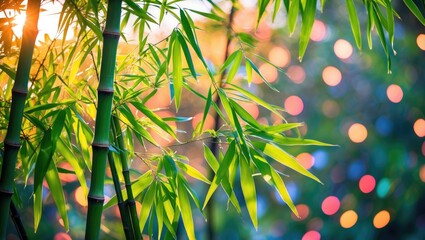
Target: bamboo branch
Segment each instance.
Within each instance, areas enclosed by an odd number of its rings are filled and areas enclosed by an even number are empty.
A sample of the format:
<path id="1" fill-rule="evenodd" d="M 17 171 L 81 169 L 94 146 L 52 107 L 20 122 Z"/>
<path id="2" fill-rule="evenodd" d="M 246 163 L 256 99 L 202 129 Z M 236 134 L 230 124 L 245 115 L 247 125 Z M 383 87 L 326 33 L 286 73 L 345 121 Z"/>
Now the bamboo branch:
<path id="1" fill-rule="evenodd" d="M 28 238 L 26 231 L 21 220 L 20 215 L 14 203 L 12 202 L 11 201 L 10 208 L 10 216 L 12 219 L 12 220 L 14 223 L 18 233 L 21 240 L 27 240 Z"/>
<path id="2" fill-rule="evenodd" d="M 17 155 L 20 148 L 20 132 L 22 124 L 23 113 L 28 92 L 28 82 L 35 42 L 38 32 L 38 28 L 37 27 L 40 9 L 41 0 L 29 0 L 27 7 L 27 15 L 25 24 L 23 30 L 22 42 L 21 47 L 14 85 L 12 91 L 12 101 L 7 131 L 4 143 L 4 155 L 0 181 L 0 205 L 6 209 L 9 209 L 13 192 L 15 172 L 15 167 L 17 160 Z M 9 211 L 0 211 L 0 239 L 5 239 L 7 230 Z"/>
<path id="3" fill-rule="evenodd" d="M 134 239 L 131 230 L 131 224 L 129 216 L 127 211 L 125 202 L 124 202 L 121 190 L 121 186 L 119 181 L 118 174 L 114 160 L 113 156 L 111 151 L 109 151 L 108 156 L 109 165 L 111 170 L 112 177 L 117 198 L 119 211 L 120 211 L 121 219 L 124 231 L 125 236 L 127 240 Z"/>
<path id="4" fill-rule="evenodd" d="M 137 214 L 134 197 L 132 192 L 130 176 L 130 172 L 127 160 L 127 156 L 119 120 L 117 116 L 112 116 L 113 120 L 112 127 L 117 145 L 120 150 L 120 158 L 122 166 L 122 173 L 124 177 L 125 185 L 127 192 L 127 196 L 126 205 L 130 214 L 132 226 L 133 233 L 136 239 L 141 239 L 141 232 L 139 224 L 139 220 Z"/>
<path id="5" fill-rule="evenodd" d="M 211 240 L 215 239 L 214 226 L 214 208 L 213 203 L 212 196 L 207 207 L 207 215 L 209 220 L 207 223 L 207 239 Z M 226 36 L 227 36 L 227 40 L 225 48 L 225 54 L 223 62 L 228 58 L 229 54 L 229 48 L 232 40 L 231 33 L 231 27 L 234 18 L 234 14 L 236 10 L 233 2 L 229 15 L 228 22 L 226 27 L 227 31 Z M 219 158 L 219 141 L 214 141 L 211 145 L 211 150 L 218 160 Z M 215 112 L 214 120 L 215 118 L 214 125 L 214 129 L 217 133 L 218 130 L 219 132 L 221 119 L 219 114 Z M 224 83 L 223 84 L 223 79 L 227 73 L 226 68 L 220 75 L 218 80 L 217 87 L 219 88 L 223 87 Z M 218 108 L 221 109 L 222 107 L 221 101 L 218 95 L 214 101 Z M 210 179 L 212 179 L 214 173 L 210 169 L 208 173 Z"/>

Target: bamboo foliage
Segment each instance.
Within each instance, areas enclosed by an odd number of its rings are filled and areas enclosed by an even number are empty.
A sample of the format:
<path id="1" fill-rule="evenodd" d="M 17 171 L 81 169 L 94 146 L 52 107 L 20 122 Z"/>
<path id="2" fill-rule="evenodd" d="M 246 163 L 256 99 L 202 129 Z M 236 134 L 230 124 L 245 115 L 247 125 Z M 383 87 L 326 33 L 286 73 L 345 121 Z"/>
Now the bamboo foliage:
<path id="1" fill-rule="evenodd" d="M 235 32 L 231 27 L 232 17 L 238 5 L 237 1 L 232 1 L 234 7 L 228 14 L 214 1 L 207 1 L 211 6 L 210 12 L 179 8 L 178 1 L 153 1 L 110 0 L 107 5 L 95 0 L 64 1 L 58 30 L 66 37 L 72 31 L 76 37 L 71 41 L 45 38 L 42 44 L 48 46 L 33 77 L 30 95 L 36 96 L 25 104 L 27 81 L 21 80 L 28 74 L 31 63 L 30 43 L 35 41 L 36 32 L 29 31 L 31 25 L 26 26 L 16 75 L 7 62 L 0 64 L 1 73 L 17 81 L 13 89 L 11 110 L 0 179 L 0 204 L 10 205 L 16 159 L 18 153 L 22 118 L 26 129 L 22 131 L 23 144 L 19 154 L 22 163 L 18 170 L 25 185 L 34 180 L 34 227 L 36 231 L 42 217 L 43 181 L 47 182 L 49 190 L 64 224 L 64 228 L 68 230 L 66 201 L 63 188 L 60 183 L 59 173 L 74 174 L 88 199 L 88 207 L 85 237 L 89 239 L 100 239 L 102 211 L 118 203 L 125 237 L 129 239 L 141 239 L 142 233 L 154 239 L 180 238 L 178 227 L 180 220 L 189 239 L 196 239 L 197 233 L 193 217 L 195 210 L 203 214 L 218 188 L 223 188 L 230 204 L 241 214 L 244 205 L 254 227 L 258 228 L 256 183 L 253 176 L 259 176 L 276 191 L 296 216 L 297 212 L 280 172 L 275 169 L 275 163 L 320 183 L 319 179 L 300 165 L 287 149 L 293 146 L 332 146 L 318 141 L 294 136 L 302 124 L 285 122 L 276 126 L 262 125 L 243 108 L 241 102 L 251 102 L 283 119 L 282 108 L 269 103 L 247 90 L 254 75 L 258 75 L 270 89 L 277 91 L 256 66 L 260 63 L 274 65 L 255 53 L 256 39 L 248 34 Z M 306 52 L 316 12 L 317 0 L 258 0 L 257 25 L 270 10 L 273 20 L 282 7 L 286 9 L 290 33 L 296 31 L 297 21 L 301 21 L 300 60 Z M 197 28 L 192 17 L 195 13 L 221 25 L 228 17 L 226 49 L 233 41 L 238 42 L 232 52 L 228 51 L 222 64 L 213 68 L 204 55 L 197 38 Z M 182 141 L 178 123 L 189 121 L 193 118 L 179 116 L 163 117 L 148 105 L 163 89 L 169 89 L 172 104 L 165 108 L 177 111 L 186 107 L 185 97 L 191 94 L 203 104 L 202 118 L 187 141 Z M 391 5 L 391 1 L 363 1 L 368 15 L 367 38 L 371 45 L 371 32 L 375 28 L 389 60 L 394 36 L 394 19 L 397 15 Z M 205 177 L 174 145 L 164 146 L 158 142 L 155 131 L 164 139 L 171 138 L 179 145 L 213 139 L 213 147 L 205 141 L 202 149 L 206 166 L 210 168 L 211 175 Z M 168 36 L 156 43 L 150 42 L 146 33 L 152 24 L 160 24 L 166 16 L 174 16 L 179 23 Z M 137 35 L 138 46 L 127 55 L 117 57 L 117 49 L 120 36 L 127 43 L 126 35 L 119 30 L 132 26 Z M 361 26 L 357 17 L 358 2 L 346 0 L 347 10 L 356 44 L 361 47 Z M 189 178 L 202 182 L 207 190 L 206 196 L 198 196 L 191 184 Z M 104 205 L 104 186 L 113 181 L 116 194 Z M 422 23 L 423 17 L 413 0 L 404 0 L 406 4 Z M 0 232 L 4 237 L 9 213 L 1 211 Z M 215 128 L 206 129 L 206 118 L 209 113 L 215 114 Z M 202 74 L 202 84 L 208 83 L 208 93 L 204 94 L 197 88 Z M 40 1 L 29 0 L 28 13 L 40 5 Z M 144 173 L 131 166 L 131 162 L 144 163 Z M 89 192 L 84 174 L 91 170 L 90 188 Z M 108 160 L 113 179 L 105 178 Z M 73 170 L 65 170 L 58 165 L 62 162 L 68 163 Z M 135 205 L 139 201 L 143 207 L 138 215 Z M 159 9 L 159 17 L 151 15 L 152 9 Z M 241 82 L 237 80 L 241 72 L 246 73 Z M 28 21 L 36 23 L 36 19 L 29 14 Z M 15 193 L 14 202 L 19 202 L 20 196 Z M 95 119 L 94 135 L 90 124 Z M 0 96 L 8 100 L 8 91 Z M 243 198 L 237 198 L 236 192 L 241 192 Z M 320 0 L 322 9 L 326 1 Z M 98 83 L 97 96 L 94 86 Z M 136 149 L 139 143 L 143 150 Z"/>
<path id="2" fill-rule="evenodd" d="M 4 142 L 4 155 L 2 163 L 2 168 L 0 177 L 0 205 L 5 207 L 5 209 L 9 209 L 13 192 L 15 172 L 15 166 L 17 161 L 17 157 L 20 146 L 20 135 L 25 103 L 28 91 L 28 83 L 29 73 L 31 68 L 32 58 L 35 42 L 38 32 L 38 26 L 37 28 L 41 1 L 39 0 L 29 0 L 27 7 L 27 15 L 23 32 L 21 50 L 19 56 L 19 61 L 16 73 L 15 82 L 12 91 L 12 104 L 10 110 L 10 114 L 6 136 Z M 9 212 L 6 210 L 0 212 L 0 239 L 5 239 L 8 223 Z"/>
<path id="3" fill-rule="evenodd" d="M 98 100 L 96 118 L 94 139 L 92 144 L 93 150 L 92 172 L 90 189 L 88 197 L 88 209 L 86 227 L 86 239 L 99 239 L 99 236 L 104 198 L 104 179 L 106 168 L 106 162 L 109 149 L 109 135 L 114 87 L 114 79 L 116 58 L 118 43 L 120 32 L 121 6 L 122 0 L 109 0 L 106 16 L 106 24 L 103 33 L 104 40 L 103 45 L 101 69 L 98 90 Z"/>

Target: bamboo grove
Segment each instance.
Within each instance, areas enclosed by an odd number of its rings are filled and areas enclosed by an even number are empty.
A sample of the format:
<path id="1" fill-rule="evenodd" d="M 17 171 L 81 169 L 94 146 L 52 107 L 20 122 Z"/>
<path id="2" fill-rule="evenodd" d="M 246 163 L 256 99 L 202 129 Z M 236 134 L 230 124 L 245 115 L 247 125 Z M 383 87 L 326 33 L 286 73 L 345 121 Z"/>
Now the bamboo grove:
<path id="1" fill-rule="evenodd" d="M 208 0 L 202 1 L 209 11 L 181 7 L 185 1 L 150 1 L 110 0 L 106 3 L 93 0 L 67 0 L 62 2 L 56 34 L 53 38 L 46 34 L 36 46 L 38 16 L 41 0 L 28 0 L 26 10 L 10 1 L 0 5 L 0 10 L 16 12 L 25 11 L 27 15 L 22 38 L 7 36 L 5 28 L 10 30 L 12 23 L 8 16 L 2 19 L 0 82 L 5 89 L 1 94 L 0 134 L 1 146 L 0 205 L 11 209 L 0 213 L 0 239 L 5 239 L 12 226 L 8 223 L 11 214 L 22 239 L 34 234 L 24 231 L 33 228 L 36 233 L 40 226 L 47 189 L 55 204 L 64 229 L 71 231 L 68 204 L 61 181 L 63 175 L 75 177 L 87 201 L 85 239 L 102 239 L 102 217 L 107 210 L 118 205 L 122 226 L 121 232 L 126 239 L 141 239 L 143 234 L 155 239 L 170 239 L 185 235 L 190 239 L 196 239 L 193 211 L 199 211 L 206 220 L 213 216 L 212 210 L 204 211 L 213 200 L 213 195 L 220 186 L 235 210 L 241 214 L 243 204 L 254 227 L 258 229 L 256 175 L 274 189 L 295 215 L 298 215 L 281 174 L 290 174 L 294 171 L 320 183 L 319 179 L 303 167 L 286 149 L 295 146 L 333 146 L 311 139 L 303 139 L 298 130 L 303 124 L 286 122 L 284 109 L 267 102 L 247 89 L 255 74 L 270 88 L 278 92 L 257 67 L 258 63 L 265 62 L 283 71 L 254 52 L 257 42 L 253 36 L 235 31 L 232 27 L 233 14 L 239 10 L 240 3 L 235 0 L 229 1 L 230 9 L 222 2 Z M 347 0 L 345 4 L 356 44 L 362 48 L 362 36 L 357 11 L 363 6 L 368 16 L 366 35 L 370 47 L 372 34 L 375 30 L 385 50 L 390 71 L 394 32 L 394 19 L 398 16 L 389 0 L 359 1 Z M 259 0 L 257 4 L 257 26 L 268 14 L 274 21 L 280 12 L 285 12 L 290 33 L 300 24 L 299 55 L 300 61 L 306 52 L 315 15 L 318 10 L 326 11 L 325 0 Z M 210 63 L 199 43 L 197 25 L 194 16 L 202 17 L 226 30 L 226 43 L 223 49 L 224 61 Z M 242 106 L 244 102 L 253 103 L 283 119 L 283 124 L 269 125 L 259 122 Z M 20 222 L 18 212 L 22 210 L 23 188 L 30 188 L 33 201 L 33 224 Z M 203 174 L 183 152 L 181 147 L 188 144 L 197 144 L 203 158 L 203 164 L 212 174 Z M 190 134 L 178 128 L 193 119 L 180 113 L 191 104 L 199 104 L 202 112 L 200 119 Z M 153 25 L 161 27 L 164 19 L 171 16 L 177 24 L 170 32 L 153 42 L 149 37 Z M 403 1 L 421 23 L 425 25 L 425 20 L 416 4 L 411 0 Z M 161 116 L 161 109 L 151 108 L 150 103 L 164 100 L 173 116 Z M 205 194 L 200 198 L 192 184 L 193 180 L 204 182 Z M 105 203 L 105 186 L 112 186 L 116 193 Z M 207 125 L 207 118 L 210 113 L 216 118 L 212 127 Z M 210 239 L 214 238 L 212 221 L 207 221 Z M 243 199 L 236 197 L 235 188 L 241 189 Z M 282 173 L 276 164 L 292 170 Z M 136 40 L 129 39 L 128 28 Z M 136 208 L 137 202 L 142 203 L 139 212 Z M 165 88 L 167 95 L 159 95 Z"/>

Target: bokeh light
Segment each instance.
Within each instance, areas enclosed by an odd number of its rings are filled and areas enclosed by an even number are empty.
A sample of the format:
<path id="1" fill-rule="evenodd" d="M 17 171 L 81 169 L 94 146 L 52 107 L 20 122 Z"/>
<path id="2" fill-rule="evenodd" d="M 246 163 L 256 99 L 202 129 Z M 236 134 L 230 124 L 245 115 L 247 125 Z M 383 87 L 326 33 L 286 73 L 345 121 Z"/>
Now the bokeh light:
<path id="1" fill-rule="evenodd" d="M 239 101 L 236 102 L 244 109 L 255 119 L 257 119 L 260 113 L 258 105 L 253 102 Z"/>
<path id="2" fill-rule="evenodd" d="M 377 195 L 381 198 L 382 198 L 386 197 L 391 189 L 391 183 L 389 179 L 388 178 L 384 178 L 380 180 L 377 186 Z"/>
<path id="3" fill-rule="evenodd" d="M 311 40 L 316 42 L 320 42 L 321 41 L 325 38 L 326 34 L 326 25 L 321 21 L 316 19 L 314 22 L 310 37 Z"/>
<path id="4" fill-rule="evenodd" d="M 334 196 L 329 196 L 323 200 L 321 207 L 323 212 L 327 215 L 333 215 L 339 210 L 340 206 L 340 202 L 338 198 Z"/>
<path id="5" fill-rule="evenodd" d="M 336 101 L 332 100 L 325 100 L 322 105 L 322 111 L 325 116 L 329 118 L 334 118 L 338 116 L 340 112 L 340 107 L 338 103 Z"/>
<path id="6" fill-rule="evenodd" d="M 299 84 L 303 83 L 306 77 L 306 74 L 304 70 L 301 66 L 297 65 L 291 65 L 287 70 L 287 75 L 291 81 L 297 84 Z"/>
<path id="7" fill-rule="evenodd" d="M 67 233 L 63 232 L 60 232 L 56 234 L 55 235 L 53 240 L 72 240 L 72 238 Z"/>
<path id="8" fill-rule="evenodd" d="M 277 69 L 273 66 L 267 63 L 262 63 L 264 64 L 260 65 L 259 70 L 265 79 L 271 83 L 272 83 L 276 81 L 278 77 L 278 73 Z M 262 81 L 261 79 L 260 81 Z"/>
<path id="9" fill-rule="evenodd" d="M 365 126 L 359 123 L 355 123 L 351 125 L 348 130 L 348 135 L 351 141 L 355 143 L 362 143 L 367 138 L 368 132 Z"/>
<path id="10" fill-rule="evenodd" d="M 419 171 L 419 175 L 422 182 L 425 182 L 425 165 L 422 165 Z"/>
<path id="11" fill-rule="evenodd" d="M 340 39 L 336 41 L 334 45 L 334 49 L 335 55 L 339 58 L 343 60 L 347 59 L 351 56 L 353 52 L 353 48 L 351 44 L 347 41 L 343 39 Z"/>
<path id="12" fill-rule="evenodd" d="M 390 84 L 392 85 L 388 86 L 386 93 L 389 100 L 394 103 L 398 103 L 402 100 L 403 96 L 403 91 L 400 86 L 399 86 L 395 84 Z"/>
<path id="13" fill-rule="evenodd" d="M 359 184 L 359 186 L 360 190 L 364 193 L 369 193 L 373 191 L 376 185 L 376 181 L 374 177 L 370 175 L 365 175 L 360 179 Z"/>
<path id="14" fill-rule="evenodd" d="M 319 232 L 312 230 L 307 232 L 303 235 L 302 240 L 320 240 L 321 238 L 321 236 Z"/>
<path id="15" fill-rule="evenodd" d="M 296 158 L 298 161 L 304 168 L 309 169 L 314 165 L 315 160 L 313 156 L 309 153 L 300 153 Z"/>
<path id="16" fill-rule="evenodd" d="M 297 96 L 293 95 L 291 96 L 289 96 L 284 102 L 284 107 L 287 112 L 288 113 L 293 116 L 297 116 L 298 115 L 302 112 L 304 108 L 304 104 L 301 98 Z"/>
<path id="17" fill-rule="evenodd" d="M 425 51 L 425 34 L 419 34 L 416 40 L 416 42 L 418 46 L 421 50 Z"/>
<path id="18" fill-rule="evenodd" d="M 290 62 L 291 58 L 289 50 L 283 47 L 277 46 L 275 46 L 269 51 L 268 56 L 270 62 L 275 65 L 279 67 L 283 67 L 287 66 Z"/>
<path id="19" fill-rule="evenodd" d="M 384 210 L 383 210 L 379 212 L 374 216 L 373 223 L 374 227 L 379 229 L 384 227 L 389 223 L 390 219 L 390 213 L 388 211 Z"/>
<path id="20" fill-rule="evenodd" d="M 88 205 L 87 198 L 84 193 L 83 189 L 81 186 L 79 187 L 75 190 L 74 195 L 76 202 L 83 207 L 87 207 Z"/>
<path id="21" fill-rule="evenodd" d="M 334 86 L 338 85 L 341 81 L 342 77 L 342 75 L 341 71 L 337 68 L 333 66 L 327 66 L 322 72 L 322 76 L 323 80 L 326 84 L 330 86 Z"/>
<path id="22" fill-rule="evenodd" d="M 293 219 L 293 220 L 298 221 L 302 221 L 306 219 L 309 215 L 310 213 L 310 209 L 307 205 L 303 204 L 299 204 L 295 206 L 298 212 L 299 216 L 299 217 L 296 216 L 292 213 L 291 215 Z"/>
<path id="23" fill-rule="evenodd" d="M 418 137 L 424 137 L 425 135 L 425 120 L 423 119 L 417 119 L 414 124 L 413 129 L 414 127 L 414 131 Z"/>
<path id="24" fill-rule="evenodd" d="M 358 219 L 358 216 L 356 212 L 352 210 L 348 210 L 341 215 L 340 220 L 340 225 L 344 228 L 349 228 L 353 227 L 356 223 Z"/>

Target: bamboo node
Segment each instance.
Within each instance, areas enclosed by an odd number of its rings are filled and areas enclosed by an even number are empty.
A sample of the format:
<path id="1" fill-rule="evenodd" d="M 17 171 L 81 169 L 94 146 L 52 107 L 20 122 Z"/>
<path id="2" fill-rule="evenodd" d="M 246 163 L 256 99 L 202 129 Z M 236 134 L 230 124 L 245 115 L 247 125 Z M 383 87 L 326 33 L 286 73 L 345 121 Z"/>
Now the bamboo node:
<path id="1" fill-rule="evenodd" d="M 112 88 L 99 88 L 97 91 L 100 93 L 108 94 L 112 94 L 114 93 L 114 89 Z"/>
<path id="2" fill-rule="evenodd" d="M 17 94 L 26 96 L 28 94 L 28 90 L 26 89 L 19 89 L 13 88 L 12 90 L 12 94 Z"/>
<path id="3" fill-rule="evenodd" d="M 135 202 L 134 199 L 132 200 L 128 200 L 126 201 L 129 206 L 135 206 Z"/>
<path id="4" fill-rule="evenodd" d="M 88 196 L 88 201 L 90 201 L 96 203 L 103 203 L 104 201 L 104 197 L 92 196 Z"/>
<path id="5" fill-rule="evenodd" d="M 104 30 L 103 33 L 104 38 L 106 37 L 110 37 L 115 39 L 119 39 L 120 35 L 120 33 L 118 32 Z"/>
<path id="6" fill-rule="evenodd" d="M 7 146 L 14 149 L 19 149 L 21 145 L 19 142 L 9 141 L 11 140 L 5 140 L 4 142 L 5 146 Z"/>
<path id="7" fill-rule="evenodd" d="M 11 197 L 13 195 L 13 191 L 10 191 L 6 189 L 0 189 L 0 195 L 3 195 L 7 197 Z"/>
<path id="8" fill-rule="evenodd" d="M 94 148 L 103 149 L 109 149 L 109 144 L 107 143 L 92 143 L 92 147 Z"/>

